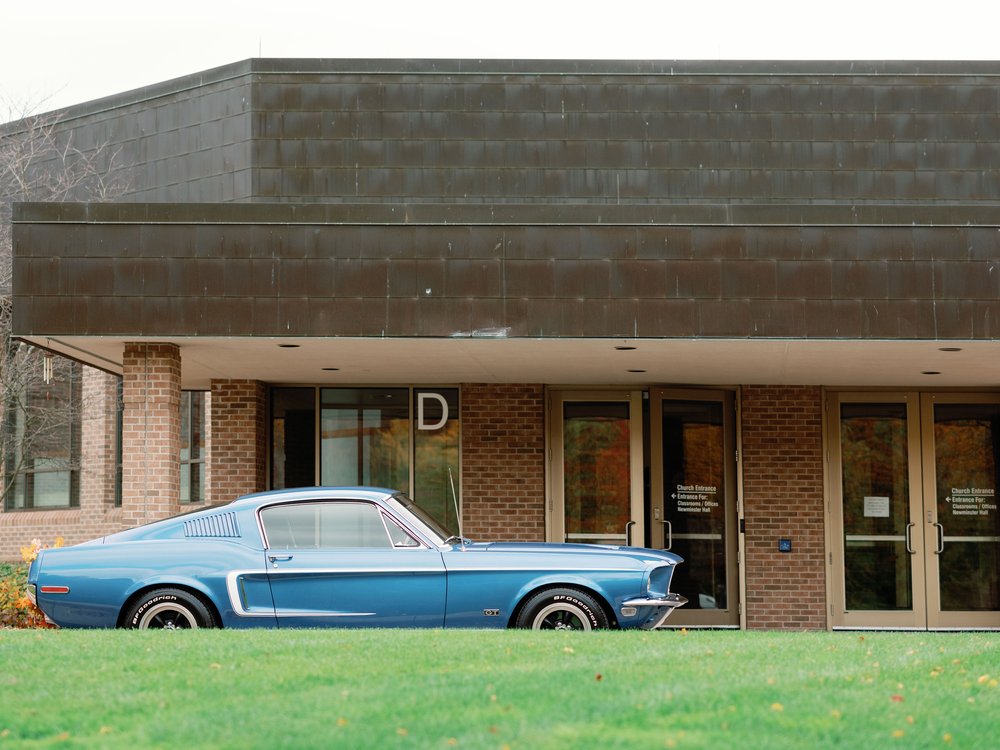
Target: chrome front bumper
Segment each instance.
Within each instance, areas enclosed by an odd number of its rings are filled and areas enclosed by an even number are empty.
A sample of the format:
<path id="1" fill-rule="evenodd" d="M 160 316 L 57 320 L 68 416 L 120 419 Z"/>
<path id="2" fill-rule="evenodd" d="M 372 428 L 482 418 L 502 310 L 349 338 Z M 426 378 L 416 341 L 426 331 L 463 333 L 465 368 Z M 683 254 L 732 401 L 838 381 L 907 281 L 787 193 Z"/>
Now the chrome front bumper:
<path id="1" fill-rule="evenodd" d="M 622 608 L 632 607 L 637 609 L 651 607 L 657 611 L 641 625 L 642 629 L 655 629 L 661 627 L 674 609 L 687 603 L 687 599 L 679 594 L 669 593 L 665 598 L 639 598 L 622 601 Z"/>

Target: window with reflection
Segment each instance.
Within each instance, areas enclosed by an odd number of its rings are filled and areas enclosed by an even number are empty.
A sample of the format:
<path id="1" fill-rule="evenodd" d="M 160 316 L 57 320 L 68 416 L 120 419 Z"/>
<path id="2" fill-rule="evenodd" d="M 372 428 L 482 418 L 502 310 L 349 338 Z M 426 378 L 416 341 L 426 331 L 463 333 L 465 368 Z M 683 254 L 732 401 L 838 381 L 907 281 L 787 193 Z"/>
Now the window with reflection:
<path id="1" fill-rule="evenodd" d="M 364 387 L 280 387 L 271 390 L 271 487 L 275 489 L 306 486 L 379 486 L 407 493 L 453 534 L 458 532 L 457 516 L 459 480 L 460 413 L 458 388 Z"/>
<path id="2" fill-rule="evenodd" d="M 5 394 L 5 421 L 3 435 L 5 510 L 21 510 L 75 507 L 79 504 L 82 391 L 82 366 L 65 358 L 45 356 L 38 350 L 22 345 L 8 354 L 8 367 L 17 376 Z"/>
<path id="3" fill-rule="evenodd" d="M 848 610 L 907 610 L 913 607 L 910 556 L 906 549 L 906 534 L 909 521 L 909 481 L 906 403 L 850 403 L 842 404 L 840 419 L 846 606 Z"/>
<path id="4" fill-rule="evenodd" d="M 181 397 L 180 441 L 181 446 L 180 457 L 180 502 L 185 503 L 193 503 L 204 502 L 205 495 L 205 393 L 196 391 L 183 391 Z"/>
<path id="5" fill-rule="evenodd" d="M 320 452 L 321 485 L 330 486 L 354 485 L 377 486 L 409 492 L 410 413 L 408 388 L 323 388 L 321 393 Z"/>
<path id="6" fill-rule="evenodd" d="M 1000 404 L 949 404 L 941 403 L 934 407 L 934 439 L 937 515 L 940 526 L 939 559 L 941 606 L 945 611 L 988 611 L 1000 609 L 1000 515 L 998 511 L 997 488 L 1000 475 Z"/>
<path id="7" fill-rule="evenodd" d="M 381 511 L 371 503 L 331 501 L 327 502 L 290 504 L 271 506 L 263 509 L 260 514 L 269 549 L 387 548 L 394 546 L 384 523 Z"/>

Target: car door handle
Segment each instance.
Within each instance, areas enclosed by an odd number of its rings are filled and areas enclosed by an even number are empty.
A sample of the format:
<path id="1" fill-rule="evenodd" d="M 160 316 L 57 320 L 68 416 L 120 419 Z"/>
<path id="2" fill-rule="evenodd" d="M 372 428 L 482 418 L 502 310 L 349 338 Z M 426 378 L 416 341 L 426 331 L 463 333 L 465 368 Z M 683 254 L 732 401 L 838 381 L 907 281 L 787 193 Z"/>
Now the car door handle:
<path id="1" fill-rule="evenodd" d="M 285 562 L 289 561 L 293 559 L 293 555 L 269 555 L 268 558 L 273 567 L 277 567 L 277 562 Z"/>

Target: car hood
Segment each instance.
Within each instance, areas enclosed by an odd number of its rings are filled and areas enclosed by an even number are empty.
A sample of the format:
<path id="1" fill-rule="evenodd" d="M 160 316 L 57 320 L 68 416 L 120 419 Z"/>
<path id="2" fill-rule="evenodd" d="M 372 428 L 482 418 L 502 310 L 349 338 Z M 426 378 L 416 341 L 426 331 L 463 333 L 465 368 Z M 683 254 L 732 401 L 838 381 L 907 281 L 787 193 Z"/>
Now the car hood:
<path id="1" fill-rule="evenodd" d="M 619 557 L 623 555 L 638 560 L 656 563 L 679 564 L 683 559 L 675 554 L 664 550 L 619 546 L 566 543 L 504 542 L 489 542 L 485 543 L 466 543 L 464 547 L 466 552 L 476 552 L 546 554 L 573 554 L 599 557 L 604 556 Z"/>

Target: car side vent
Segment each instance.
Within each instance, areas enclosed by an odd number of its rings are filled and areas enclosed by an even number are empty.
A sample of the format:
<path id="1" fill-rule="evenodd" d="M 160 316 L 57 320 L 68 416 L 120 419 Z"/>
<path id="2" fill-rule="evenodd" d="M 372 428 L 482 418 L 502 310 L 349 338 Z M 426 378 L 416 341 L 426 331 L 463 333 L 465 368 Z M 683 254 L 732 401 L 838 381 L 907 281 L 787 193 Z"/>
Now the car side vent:
<path id="1" fill-rule="evenodd" d="M 210 537 L 237 538 L 241 536 L 236 514 L 231 512 L 214 515 L 184 521 L 185 537 Z"/>

